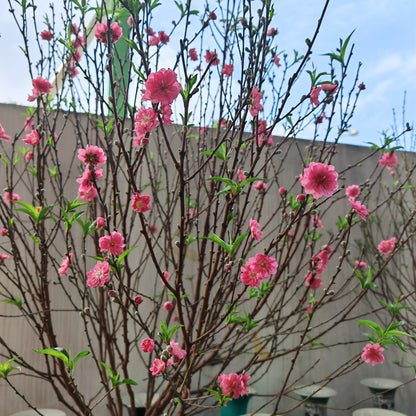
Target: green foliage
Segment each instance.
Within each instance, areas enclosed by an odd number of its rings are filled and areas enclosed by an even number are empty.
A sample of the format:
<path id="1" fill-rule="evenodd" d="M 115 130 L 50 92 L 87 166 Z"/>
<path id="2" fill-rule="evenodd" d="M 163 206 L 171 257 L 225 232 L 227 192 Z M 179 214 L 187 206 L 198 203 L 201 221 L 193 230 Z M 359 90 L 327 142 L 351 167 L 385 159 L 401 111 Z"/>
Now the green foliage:
<path id="1" fill-rule="evenodd" d="M 336 52 L 334 52 L 325 54 L 323 55 L 328 56 L 332 59 L 330 60 L 335 60 L 341 63 L 342 67 L 345 67 L 345 61 L 346 51 L 351 38 L 355 30 L 346 38 L 344 42 L 341 38 L 340 41 L 340 47 L 336 49 Z"/>
<path id="2" fill-rule="evenodd" d="M 211 236 L 212 237 L 200 237 L 214 242 L 221 246 L 227 253 L 230 257 L 234 254 L 239 245 L 243 240 L 245 238 L 249 235 L 249 231 L 241 235 L 233 242 L 231 238 L 231 234 L 229 234 L 229 242 L 228 244 L 213 232 L 212 231 L 210 232 Z"/>
<path id="3" fill-rule="evenodd" d="M 255 321 L 252 320 L 252 316 L 251 315 L 244 311 L 245 317 L 238 317 L 239 313 L 237 310 L 236 304 L 233 310 L 229 311 L 226 318 L 226 325 L 235 324 L 241 325 L 247 332 L 256 327 L 260 321 L 259 320 Z M 227 309 L 228 310 L 229 309 L 229 305 L 228 304 Z"/>
<path id="4" fill-rule="evenodd" d="M 120 373 L 114 374 L 114 373 L 108 365 L 103 362 L 100 363 L 105 367 L 109 375 L 110 380 L 112 384 L 112 387 L 115 388 L 119 386 L 124 384 L 133 385 L 138 385 L 138 383 L 131 379 L 127 378 L 124 379 L 120 381 Z"/>
<path id="5" fill-rule="evenodd" d="M 254 287 L 250 288 L 249 297 L 250 298 L 254 298 L 254 297 L 258 298 L 262 298 L 263 296 L 268 295 L 271 291 L 273 287 L 270 283 L 266 281 L 262 281 L 259 288 Z"/>
<path id="6" fill-rule="evenodd" d="M 161 322 L 161 328 L 160 326 L 161 331 L 158 332 L 158 336 L 161 338 L 164 343 L 169 344 L 170 341 L 173 335 L 177 330 L 183 326 L 184 325 L 176 325 L 172 328 L 169 330 L 166 324 L 162 319 Z"/>
<path id="7" fill-rule="evenodd" d="M 218 385 L 218 390 L 216 390 L 209 388 L 203 388 L 213 394 L 218 400 L 219 406 L 221 407 L 225 405 L 228 401 L 232 400 L 232 395 L 234 394 L 232 391 L 231 395 L 227 396 L 223 396 L 221 387 L 219 386 Z"/>
<path id="8" fill-rule="evenodd" d="M 0 378 L 7 378 L 8 374 L 12 371 L 15 370 L 19 370 L 20 372 L 20 368 L 18 367 L 10 366 L 11 363 L 19 357 L 13 357 L 4 364 L 4 365 L 0 363 Z"/>
<path id="9" fill-rule="evenodd" d="M 261 181 L 262 179 L 257 177 L 249 178 L 246 179 L 240 183 L 238 183 L 230 179 L 222 177 L 209 177 L 211 178 L 207 178 L 207 180 L 215 180 L 226 183 L 227 185 L 224 189 L 214 195 L 217 196 L 223 194 L 237 194 L 243 191 L 243 188 L 248 184 L 254 182 Z"/>
<path id="10" fill-rule="evenodd" d="M 371 282 L 372 276 L 372 270 L 370 266 L 367 271 L 364 273 L 364 277 L 363 275 L 359 270 L 355 270 L 355 273 L 360 282 L 361 286 L 363 290 L 374 287 L 378 287 L 377 286 L 374 282 Z"/>
<path id="11" fill-rule="evenodd" d="M 48 214 L 56 204 L 45 207 L 38 209 L 38 207 L 21 201 L 14 201 L 14 203 L 23 207 L 24 208 L 16 208 L 16 210 L 27 214 L 33 221 L 33 222 L 37 224 L 46 220 L 49 219 L 56 221 L 56 218 L 53 216 L 48 216 Z"/>
<path id="12" fill-rule="evenodd" d="M 15 294 L 13 297 L 6 299 L 1 300 L 2 302 L 14 305 L 21 309 L 23 304 L 23 300 L 17 296 Z"/>
<path id="13" fill-rule="evenodd" d="M 398 296 L 395 300 L 394 303 L 389 303 L 379 300 L 380 303 L 387 307 L 387 308 L 393 317 L 401 310 L 406 309 L 411 309 L 411 307 L 409 306 L 398 306 L 398 303 L 402 300 L 402 296 Z"/>
<path id="14" fill-rule="evenodd" d="M 225 142 L 223 142 L 220 146 L 218 150 L 212 149 L 205 151 L 201 152 L 201 155 L 206 155 L 210 156 L 212 154 L 224 162 L 227 162 L 231 155 L 234 149 L 233 147 L 230 147 L 229 151 L 227 151 L 227 147 Z M 211 180 L 214 178 L 210 178 L 207 180 Z M 227 178 L 223 178 L 221 179 L 225 179 Z"/>
<path id="15" fill-rule="evenodd" d="M 69 375 L 72 376 L 74 371 L 75 364 L 79 359 L 85 357 L 91 352 L 87 350 L 78 353 L 74 359 L 71 358 L 71 348 L 68 353 L 64 348 L 57 347 L 55 348 L 48 348 L 41 350 L 34 350 L 35 352 L 52 356 L 57 358 L 64 362 L 67 368 Z"/>

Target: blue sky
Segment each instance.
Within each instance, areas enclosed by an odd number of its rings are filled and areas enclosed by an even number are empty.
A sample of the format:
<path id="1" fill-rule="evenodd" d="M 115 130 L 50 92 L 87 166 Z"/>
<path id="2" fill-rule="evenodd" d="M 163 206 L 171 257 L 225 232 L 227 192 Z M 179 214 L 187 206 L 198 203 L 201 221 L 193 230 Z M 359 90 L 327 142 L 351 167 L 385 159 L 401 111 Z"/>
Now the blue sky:
<path id="1" fill-rule="evenodd" d="M 360 80 L 365 83 L 366 89 L 361 96 L 351 129 L 359 132 L 356 136 L 344 135 L 343 143 L 363 144 L 369 141 L 379 143 L 382 130 L 390 131 L 393 123 L 392 108 L 396 109 L 400 122 L 404 94 L 406 90 L 406 103 L 407 120 L 412 124 L 416 117 L 416 26 L 414 22 L 416 15 L 416 0 L 332 0 L 313 51 L 314 55 L 313 59 L 321 70 L 327 70 L 327 59 L 319 56 L 325 53 L 332 51 L 338 46 L 340 37 L 345 38 L 355 29 L 352 40 L 355 44 L 352 68 L 362 61 Z M 1 85 L 0 92 L 0 102 L 28 105 L 27 97 L 31 90 L 31 82 L 27 72 L 26 62 L 19 48 L 22 42 L 11 16 L 8 12 L 2 12 L 0 18 L 0 53 L 2 57 L 0 68 Z M 289 52 L 295 49 L 301 52 L 304 48 L 304 40 L 312 35 L 323 5 L 324 0 L 275 0 L 276 24 L 279 30 L 278 41 L 279 49 Z M 47 8 L 49 0 L 37 0 L 41 17 Z M 176 10 L 171 0 L 162 0 L 163 4 Z M 350 78 L 355 74 L 350 70 Z"/>

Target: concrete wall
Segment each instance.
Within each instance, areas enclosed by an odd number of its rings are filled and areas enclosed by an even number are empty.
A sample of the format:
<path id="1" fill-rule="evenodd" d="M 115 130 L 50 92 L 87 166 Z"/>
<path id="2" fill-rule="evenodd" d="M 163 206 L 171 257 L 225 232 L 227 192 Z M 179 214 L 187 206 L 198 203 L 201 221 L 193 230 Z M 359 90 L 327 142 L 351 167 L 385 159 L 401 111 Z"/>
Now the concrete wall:
<path id="1" fill-rule="evenodd" d="M 413 379 L 412 371 L 398 368 L 393 362 L 399 360 L 415 361 L 412 356 L 405 357 L 398 349 L 391 347 L 386 353 L 386 363 L 378 366 L 362 365 L 355 371 L 333 381 L 328 385 L 337 391 L 338 395 L 330 400 L 330 406 L 338 409 L 329 411 L 330 415 L 346 416 L 352 413 L 350 406 L 368 397 L 370 392 L 358 382 L 363 378 L 376 377 L 383 377 L 406 381 Z M 324 348 L 304 354 L 301 364 L 292 377 L 293 381 L 314 364 L 306 379 L 312 382 L 330 373 L 341 363 L 360 353 L 366 342 L 356 321 L 339 326 L 328 338 L 322 340 L 324 344 L 337 343 L 341 345 L 328 349 Z M 0 303 L 0 339 L 7 339 L 9 344 L 18 346 L 18 353 L 31 362 L 40 364 L 43 359 L 32 350 L 38 346 L 31 330 L 25 321 L 17 317 L 16 309 L 4 303 Z M 41 407 L 54 407 L 63 409 L 46 383 L 40 380 L 18 375 L 11 377 L 11 381 L 21 390 L 28 399 Z M 272 367 L 254 386 L 259 395 L 252 398 L 248 410 L 256 409 L 258 405 L 267 401 L 267 395 L 272 395 L 278 392 L 290 363 L 289 359 Z M 82 328 L 82 322 L 72 315 L 61 313 L 55 317 L 55 326 L 64 345 L 70 345 L 75 353 L 85 349 L 86 341 Z M 300 154 L 306 155 L 306 149 L 310 142 L 298 140 L 296 146 L 292 146 L 285 155 L 285 170 L 281 172 L 280 185 L 289 188 L 301 168 Z M 8 134 L 12 135 L 23 128 L 25 109 L 17 106 L 0 104 L 0 122 Z M 364 159 L 370 153 L 368 149 L 352 146 L 338 145 L 336 157 L 332 162 L 340 172 L 353 160 Z M 4 381 L 0 381 L 0 415 L 6 415 L 26 408 L 22 400 L 14 394 Z M 414 385 L 406 385 L 397 392 L 396 401 L 396 410 L 412 415 L 416 406 L 416 400 L 413 393 Z M 377 162 L 377 154 L 365 161 L 347 177 L 341 177 L 340 184 L 361 183 L 369 176 Z M 76 379 L 81 390 L 88 391 L 90 386 L 96 382 L 89 377 L 89 370 L 95 366 L 92 361 L 85 360 L 76 371 Z M 325 216 L 328 229 L 335 224 L 337 215 L 343 216 L 346 212 L 345 200 L 338 199 L 333 217 Z M 132 363 L 132 377 L 137 381 L 146 380 L 148 371 L 137 363 Z M 317 321 L 325 321 L 325 315 L 336 313 L 340 303 L 333 303 L 318 314 Z M 77 136 L 68 125 L 60 142 L 73 144 Z M 284 409 L 290 409 L 296 402 L 296 395 L 284 400 Z M 340 301 L 342 305 L 348 304 L 357 293 L 347 293 Z M 54 300 L 61 306 L 63 301 L 62 294 L 56 291 Z M 220 415 L 219 409 L 205 411 L 204 415 Z M 105 408 L 101 407 L 93 414 L 106 416 Z M 69 158 L 60 161 L 69 173 Z M 371 406 L 371 400 L 359 403 L 358 407 Z M 273 210 L 274 206 L 266 206 L 265 217 Z M 345 345 L 341 343 L 354 338 L 356 343 Z M 302 410 L 298 409 L 290 413 L 294 415 L 302 415 Z M 76 185 L 74 185 L 72 198 L 76 196 Z M 263 411 L 271 411 L 272 406 L 266 406 Z M 3 151 L 7 151 L 7 143 L 3 143 Z M 4 349 L 0 344 L 0 352 L 4 353 Z M 357 311 L 357 320 L 360 313 L 362 309 Z M 58 122 L 65 123 L 63 118 Z M 5 188 L 3 182 L 0 189 Z M 211 372 L 207 367 L 206 372 Z"/>

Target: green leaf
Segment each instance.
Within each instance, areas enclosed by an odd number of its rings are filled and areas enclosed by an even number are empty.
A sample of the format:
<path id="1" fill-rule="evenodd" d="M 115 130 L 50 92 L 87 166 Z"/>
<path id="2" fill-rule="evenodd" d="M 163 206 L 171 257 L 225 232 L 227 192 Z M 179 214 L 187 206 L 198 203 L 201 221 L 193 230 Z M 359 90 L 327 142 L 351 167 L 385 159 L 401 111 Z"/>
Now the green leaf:
<path id="1" fill-rule="evenodd" d="M 122 260 L 133 250 L 139 246 L 135 246 L 126 250 L 122 253 L 120 255 L 118 258 L 117 263 L 116 261 L 116 266 L 119 266 Z"/>
<path id="2" fill-rule="evenodd" d="M 23 300 L 19 298 L 19 297 L 15 295 L 15 296 L 11 297 L 13 298 L 1 300 L 2 302 L 14 305 L 18 307 L 20 309 L 22 308 Z"/>
<path id="3" fill-rule="evenodd" d="M 38 353 L 39 353 L 53 356 L 61 360 L 68 366 L 69 364 L 69 356 L 67 352 L 63 349 L 61 349 L 57 347 L 58 348 L 51 349 L 53 348 L 49 348 L 41 350 L 33 350 Z"/>
<path id="4" fill-rule="evenodd" d="M 241 242 L 251 233 L 247 232 L 238 237 L 232 244 L 228 254 L 233 255 L 236 250 Z"/>
<path id="5" fill-rule="evenodd" d="M 0 378 L 7 378 L 8 374 L 12 371 L 15 370 L 19 370 L 20 372 L 20 368 L 12 366 L 9 365 L 15 360 L 19 358 L 19 357 L 16 356 L 7 361 L 4 365 L 0 363 Z"/>

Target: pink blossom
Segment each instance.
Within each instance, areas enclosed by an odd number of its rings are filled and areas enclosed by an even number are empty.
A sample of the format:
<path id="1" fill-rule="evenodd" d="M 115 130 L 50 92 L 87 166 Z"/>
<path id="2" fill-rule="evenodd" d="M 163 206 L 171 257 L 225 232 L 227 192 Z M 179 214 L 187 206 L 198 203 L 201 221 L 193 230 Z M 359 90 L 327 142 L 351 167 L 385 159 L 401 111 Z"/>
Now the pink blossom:
<path id="1" fill-rule="evenodd" d="M 361 201 L 356 201 L 352 198 L 349 198 L 349 202 L 355 212 L 365 221 L 367 221 L 366 220 L 365 216 L 369 214 L 368 210 L 365 205 L 360 202 Z"/>
<path id="2" fill-rule="evenodd" d="M 163 274 L 163 276 L 167 283 L 168 282 L 169 282 L 170 279 L 170 275 L 168 271 L 164 271 Z M 161 279 L 163 285 L 165 286 L 165 281 L 164 283 L 163 279 Z"/>
<path id="3" fill-rule="evenodd" d="M 267 32 L 267 36 L 272 36 L 272 37 L 278 34 L 279 32 L 274 28 L 270 28 Z"/>
<path id="4" fill-rule="evenodd" d="M 96 28 L 95 26 L 94 34 L 97 40 L 107 45 L 109 40 L 107 35 L 110 34 L 110 42 L 115 43 L 121 38 L 122 34 L 122 29 L 116 21 L 110 25 L 110 30 L 108 30 L 108 23 L 109 22 L 105 21 L 101 23 L 97 23 Z"/>
<path id="5" fill-rule="evenodd" d="M 360 83 L 358 86 L 359 90 L 365 90 L 366 88 L 365 84 L 364 83 Z"/>
<path id="6" fill-rule="evenodd" d="M 142 303 L 143 301 L 142 297 L 139 295 L 138 295 L 134 297 L 134 302 L 138 305 Z"/>
<path id="7" fill-rule="evenodd" d="M 232 75 L 234 67 L 233 68 L 233 64 L 225 64 L 222 70 L 222 75 L 223 73 L 226 77 L 230 77 Z"/>
<path id="8" fill-rule="evenodd" d="M 181 89 L 181 84 L 177 80 L 177 74 L 170 69 L 166 69 L 162 68 L 161 70 L 150 74 L 145 84 L 144 94 L 142 98 L 143 102 L 148 100 L 154 103 L 160 103 L 163 105 L 169 105 L 176 99 Z"/>
<path id="9" fill-rule="evenodd" d="M 250 229 L 252 237 L 257 241 L 260 241 L 262 238 L 263 233 L 262 232 L 260 229 L 260 225 L 259 224 L 256 220 L 250 219 Z"/>
<path id="10" fill-rule="evenodd" d="M 279 57 L 275 54 L 273 54 L 273 59 L 277 67 L 280 67 L 281 66 Z"/>
<path id="11" fill-rule="evenodd" d="M 397 157 L 395 153 L 393 152 L 384 152 L 381 159 L 379 159 L 379 164 L 388 168 L 389 169 L 391 169 L 396 165 L 397 161 Z"/>
<path id="12" fill-rule="evenodd" d="M 34 122 L 32 117 L 28 116 L 27 115 L 24 127 L 25 132 L 26 131 L 31 131 L 33 126 L 34 126 Z"/>
<path id="13" fill-rule="evenodd" d="M 336 93 L 339 88 L 337 85 L 329 83 L 323 83 L 325 84 L 321 84 L 320 87 L 323 91 L 325 91 L 327 95 L 332 95 Z"/>
<path id="14" fill-rule="evenodd" d="M 299 176 L 300 181 L 305 190 L 305 192 L 312 195 L 314 199 L 319 199 L 323 195 L 328 197 L 332 195 L 334 191 L 338 188 L 338 181 L 337 183 L 338 174 L 335 170 L 334 166 L 323 163 L 311 162 L 308 168 L 304 168 L 304 174 Z"/>
<path id="15" fill-rule="evenodd" d="M 313 273 L 308 273 L 308 275 L 306 277 L 305 284 L 313 290 L 317 290 L 322 284 L 322 282 L 321 278 L 317 276 Z"/>
<path id="16" fill-rule="evenodd" d="M 105 218 L 101 217 L 97 217 L 96 220 L 96 227 L 98 228 L 100 228 L 104 227 L 105 223 Z"/>
<path id="17" fill-rule="evenodd" d="M 152 46 L 157 46 L 160 42 L 160 38 L 157 36 L 151 36 L 149 39 L 148 44 Z"/>
<path id="18" fill-rule="evenodd" d="M 30 152 L 27 152 L 25 156 L 25 160 L 27 161 L 31 160 L 33 156 L 33 152 L 32 151 L 28 151 Z"/>
<path id="19" fill-rule="evenodd" d="M 169 351 L 175 358 L 179 360 L 183 359 L 186 355 L 186 350 L 180 348 L 178 343 L 171 339 L 170 344 Z"/>
<path id="20" fill-rule="evenodd" d="M 41 77 L 37 77 L 37 78 L 32 80 L 33 90 L 32 89 L 32 94 L 28 99 L 29 102 L 36 100 L 40 94 L 44 93 L 47 94 L 49 93 L 53 86 L 52 85 L 48 80 Z"/>
<path id="21" fill-rule="evenodd" d="M 284 187 L 280 187 L 278 191 L 279 195 L 280 194 L 286 193 L 286 189 Z"/>
<path id="22" fill-rule="evenodd" d="M 92 288 L 94 288 L 98 286 L 103 287 L 105 283 L 109 280 L 110 265 L 106 262 L 97 261 L 96 265 L 87 273 L 88 278 L 87 281 L 87 285 Z"/>
<path id="23" fill-rule="evenodd" d="M 36 130 L 32 130 L 32 132 L 26 135 L 26 138 L 22 140 L 27 144 L 33 145 L 33 146 L 38 144 L 40 141 L 40 137 L 37 131 Z"/>
<path id="24" fill-rule="evenodd" d="M 159 39 L 162 44 L 167 44 L 169 41 L 169 36 L 163 31 L 159 31 L 158 35 Z"/>
<path id="25" fill-rule="evenodd" d="M 360 187 L 357 185 L 354 184 L 346 188 L 346 196 L 353 199 L 357 198 L 360 194 Z"/>
<path id="26" fill-rule="evenodd" d="M 3 236 L 8 233 L 6 232 L 9 231 L 5 228 L 2 228 L 1 230 L 0 228 L 0 235 Z"/>
<path id="27" fill-rule="evenodd" d="M 70 33 L 74 35 L 78 35 L 79 31 L 79 27 L 74 23 L 70 23 L 69 27 L 70 29 Z"/>
<path id="28" fill-rule="evenodd" d="M 3 198 L 6 203 L 9 204 L 10 204 L 10 201 L 15 202 L 20 200 L 20 196 L 17 194 L 15 193 L 14 192 L 10 198 L 10 192 L 6 191 L 4 194 Z"/>
<path id="29" fill-rule="evenodd" d="M 265 255 L 267 254 L 257 253 L 255 256 L 249 259 L 255 266 L 257 272 L 266 275 L 268 278 L 268 275 L 275 274 L 277 270 L 278 265 L 275 258 Z"/>
<path id="30" fill-rule="evenodd" d="M 216 20 L 217 18 L 216 14 L 214 13 L 216 12 L 211 11 L 209 14 L 209 18 L 213 20 Z"/>
<path id="31" fill-rule="evenodd" d="M 158 231 L 158 227 L 154 224 L 149 224 L 148 229 L 149 227 L 149 232 L 153 234 L 156 234 Z"/>
<path id="32" fill-rule="evenodd" d="M 147 211 L 151 209 L 150 200 L 150 196 L 146 195 L 142 195 L 141 196 L 139 192 L 136 192 L 133 196 L 131 205 L 134 210 L 139 213 L 142 213 Z"/>
<path id="33" fill-rule="evenodd" d="M 379 363 L 383 363 L 385 357 L 381 354 L 384 350 L 383 346 L 382 348 L 379 343 L 371 344 L 369 343 L 364 347 L 363 352 L 361 356 L 363 360 L 367 363 L 369 363 L 373 366 Z"/>
<path id="34" fill-rule="evenodd" d="M 171 311 L 174 307 L 173 303 L 170 301 L 168 301 L 164 303 L 164 309 L 167 311 Z"/>
<path id="35" fill-rule="evenodd" d="M 151 352 L 155 349 L 154 348 L 155 343 L 153 339 L 149 338 L 146 338 L 141 341 L 141 348 L 143 351 L 144 352 Z"/>
<path id="36" fill-rule="evenodd" d="M 302 194 L 298 194 L 296 198 L 297 200 L 297 201 L 301 202 L 306 200 L 306 195 Z"/>
<path id="37" fill-rule="evenodd" d="M 155 36 L 155 34 L 154 30 L 150 27 L 149 26 L 146 30 L 147 33 L 151 36 Z"/>
<path id="38" fill-rule="evenodd" d="M 389 240 L 382 240 L 377 247 L 380 253 L 385 254 L 390 254 L 393 250 L 395 246 L 395 241 L 396 241 L 395 237 L 393 237 Z"/>
<path id="39" fill-rule="evenodd" d="M 58 271 L 59 274 L 62 275 L 66 274 L 68 270 L 70 264 L 73 258 L 73 253 L 69 253 L 69 255 L 64 258 Z"/>
<path id="40" fill-rule="evenodd" d="M 130 15 L 127 20 L 128 25 L 131 27 L 135 26 L 134 25 L 134 21 L 133 16 Z"/>
<path id="41" fill-rule="evenodd" d="M 321 220 L 320 220 L 318 215 L 316 215 L 312 217 L 312 222 L 315 226 L 316 224 L 316 228 L 323 228 L 323 226 Z"/>
<path id="42" fill-rule="evenodd" d="M 253 188 L 258 191 L 264 191 L 266 188 L 266 183 L 263 181 L 259 181 L 254 184 L 256 185 L 253 185 Z"/>
<path id="43" fill-rule="evenodd" d="M 238 399 L 240 396 L 248 394 L 247 388 L 247 384 L 250 378 L 250 376 L 244 374 L 240 376 L 235 373 L 231 373 L 227 375 L 222 373 L 218 378 L 220 382 L 220 388 L 221 386 L 223 396 L 228 396 L 232 395 L 232 399 Z"/>
<path id="44" fill-rule="evenodd" d="M 104 236 L 99 239 L 99 246 L 101 251 L 108 251 L 109 254 L 113 254 L 114 256 L 118 256 L 123 253 L 124 247 L 125 247 L 124 238 L 119 232 L 113 231 L 110 235 Z"/>
<path id="45" fill-rule="evenodd" d="M 86 186 L 80 185 L 79 190 L 78 188 L 78 193 L 81 199 L 86 202 L 91 202 L 97 195 L 97 189 L 93 186 Z"/>
<path id="46" fill-rule="evenodd" d="M 195 218 L 198 214 L 198 210 L 195 208 L 189 208 L 188 213 L 190 219 Z"/>
<path id="47" fill-rule="evenodd" d="M 40 34 L 41 38 L 44 40 L 48 41 L 52 40 L 54 36 L 53 33 L 48 30 L 43 30 Z"/>
<path id="48" fill-rule="evenodd" d="M 135 125 L 135 133 L 139 139 L 144 137 L 147 133 L 151 133 L 153 127 L 159 126 L 159 122 L 157 118 L 157 114 L 153 108 L 142 108 L 138 110 L 138 111 L 135 117 L 136 122 Z"/>
<path id="49" fill-rule="evenodd" d="M 0 265 L 2 265 L 4 261 L 5 260 L 9 258 L 10 256 L 7 254 L 0 253 Z"/>
<path id="50" fill-rule="evenodd" d="M 172 109 L 171 104 L 162 105 L 162 109 L 161 107 L 163 119 L 163 123 L 167 125 L 171 125 L 172 123 L 171 117 L 173 113 Z"/>
<path id="51" fill-rule="evenodd" d="M 98 169 L 92 170 L 88 168 L 86 168 L 83 173 L 83 175 L 81 178 L 77 178 L 76 181 L 82 186 L 86 188 L 87 187 L 94 186 L 97 179 L 103 177 L 103 173 L 102 175 L 103 170 L 102 169 Z"/>
<path id="52" fill-rule="evenodd" d="M 326 117 L 326 115 L 324 111 L 320 114 L 320 115 L 316 117 L 314 123 L 317 124 L 321 124 Z"/>
<path id="53" fill-rule="evenodd" d="M 150 368 L 151 373 L 152 371 L 152 375 L 157 375 L 161 373 L 165 368 L 165 363 L 163 360 L 156 358 L 153 362 L 152 368 L 151 366 Z"/>
<path id="54" fill-rule="evenodd" d="M 273 141 L 270 142 L 271 138 L 271 133 L 267 128 L 267 124 L 266 120 L 259 118 L 257 124 L 257 128 L 258 136 L 257 138 L 258 142 L 258 146 L 262 146 L 264 139 L 268 138 L 267 139 L 267 144 L 269 144 L 273 145 Z"/>
<path id="55" fill-rule="evenodd" d="M 0 138 L 6 141 L 10 141 L 11 137 L 11 136 L 6 135 L 5 130 L 1 124 L 0 125 Z"/>
<path id="56" fill-rule="evenodd" d="M 260 92 L 258 87 L 253 87 L 251 93 L 251 98 L 249 103 L 250 113 L 253 117 L 257 116 L 259 111 L 263 111 L 263 107 L 260 101 L 263 97 L 263 94 Z"/>
<path id="57" fill-rule="evenodd" d="M 356 266 L 360 268 L 365 268 L 367 267 L 367 263 L 363 261 L 356 260 L 355 263 Z"/>
<path id="58" fill-rule="evenodd" d="M 242 182 L 246 179 L 246 175 L 244 173 L 241 169 L 238 169 L 237 172 L 238 178 L 240 182 Z"/>
<path id="59" fill-rule="evenodd" d="M 199 133 L 201 136 L 205 134 L 209 128 L 209 127 L 207 124 L 206 126 L 201 128 Z"/>
<path id="60" fill-rule="evenodd" d="M 250 286 L 251 287 L 257 287 L 260 285 L 260 281 L 265 277 L 257 272 L 253 264 L 249 263 L 245 267 L 241 267 L 240 269 L 242 273 L 240 277 L 241 281 L 246 285 Z"/>
<path id="61" fill-rule="evenodd" d="M 205 59 L 207 63 L 212 65 L 215 66 L 219 64 L 220 60 L 219 60 L 216 52 L 207 50 L 205 55 Z"/>
<path id="62" fill-rule="evenodd" d="M 310 101 L 312 105 L 317 106 L 320 104 L 319 97 L 319 95 L 322 89 L 319 87 L 312 87 L 312 89 L 310 95 Z"/>
<path id="63" fill-rule="evenodd" d="M 198 60 L 198 56 L 195 48 L 193 48 L 189 50 L 189 56 L 192 61 L 196 61 Z"/>
<path id="64" fill-rule="evenodd" d="M 100 164 L 104 164 L 106 161 L 106 157 L 104 152 L 103 149 L 97 146 L 93 145 L 87 145 L 86 149 L 79 149 L 78 152 L 78 159 L 84 163 L 88 165 L 92 165 L 97 166 Z"/>

